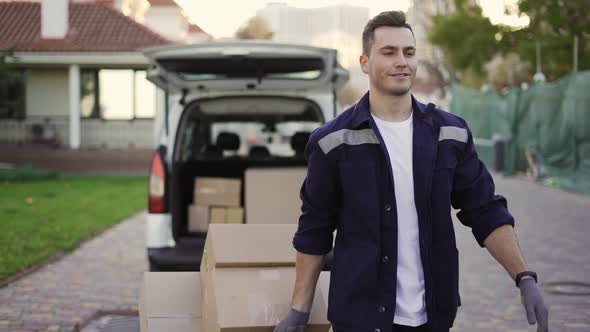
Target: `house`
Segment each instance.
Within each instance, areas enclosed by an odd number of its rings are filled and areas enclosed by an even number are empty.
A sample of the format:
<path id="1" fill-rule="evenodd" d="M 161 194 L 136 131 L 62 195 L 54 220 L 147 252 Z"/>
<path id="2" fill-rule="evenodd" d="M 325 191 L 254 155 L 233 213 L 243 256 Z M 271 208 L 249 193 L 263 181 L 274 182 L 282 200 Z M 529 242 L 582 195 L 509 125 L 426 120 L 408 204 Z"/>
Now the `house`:
<path id="1" fill-rule="evenodd" d="M 0 143 L 26 143 L 50 139 L 72 149 L 96 147 L 118 148 L 155 146 L 154 131 L 165 104 L 166 95 L 145 79 L 145 70 L 148 65 L 147 59 L 137 50 L 146 47 L 171 44 L 172 42 L 114 8 L 113 1 L 73 2 L 66 0 L 44 0 L 35 2 L 12 1 L 0 3 L 0 52 L 5 54 L 5 64 L 0 66 Z"/>

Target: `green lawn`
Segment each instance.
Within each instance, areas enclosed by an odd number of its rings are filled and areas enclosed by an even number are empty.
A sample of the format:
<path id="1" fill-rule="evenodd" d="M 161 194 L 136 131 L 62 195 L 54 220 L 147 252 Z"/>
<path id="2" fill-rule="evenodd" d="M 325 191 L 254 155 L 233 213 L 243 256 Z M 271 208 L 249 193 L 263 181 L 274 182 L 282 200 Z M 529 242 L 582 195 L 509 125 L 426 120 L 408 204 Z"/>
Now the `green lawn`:
<path id="1" fill-rule="evenodd" d="M 49 257 L 61 251 L 69 251 L 76 248 L 82 241 L 135 213 L 147 207 L 147 177 L 113 177 L 107 176 L 85 177 L 66 177 L 62 176 L 51 179 L 27 181 L 0 181 L 0 280 Z"/>

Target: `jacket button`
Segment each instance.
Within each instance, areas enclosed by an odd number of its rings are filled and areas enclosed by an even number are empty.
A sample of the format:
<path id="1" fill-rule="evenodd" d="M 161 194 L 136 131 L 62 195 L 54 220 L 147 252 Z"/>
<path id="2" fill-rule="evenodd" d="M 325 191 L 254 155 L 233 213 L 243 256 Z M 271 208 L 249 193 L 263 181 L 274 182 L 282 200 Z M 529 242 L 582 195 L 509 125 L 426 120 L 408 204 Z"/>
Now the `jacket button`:
<path id="1" fill-rule="evenodd" d="M 384 313 L 386 310 L 387 309 L 383 306 L 380 306 L 378 310 L 379 310 L 380 313 Z"/>
<path id="2" fill-rule="evenodd" d="M 380 332 L 382 331 L 378 328 L 377 328 L 373 331 L 376 332 Z"/>
<path id="3" fill-rule="evenodd" d="M 382 258 L 382 262 L 384 263 L 389 262 L 390 259 L 389 256 L 383 256 Z"/>
<path id="4" fill-rule="evenodd" d="M 391 209 L 391 205 L 390 204 L 386 204 L 385 206 L 385 210 L 388 211 L 392 210 Z"/>

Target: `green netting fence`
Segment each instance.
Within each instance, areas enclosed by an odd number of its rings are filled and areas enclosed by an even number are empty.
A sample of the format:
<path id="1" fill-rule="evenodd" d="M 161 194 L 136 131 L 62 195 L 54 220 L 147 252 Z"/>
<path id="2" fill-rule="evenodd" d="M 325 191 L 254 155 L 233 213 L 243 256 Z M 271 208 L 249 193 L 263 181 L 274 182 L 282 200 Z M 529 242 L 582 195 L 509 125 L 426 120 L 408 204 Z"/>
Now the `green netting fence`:
<path id="1" fill-rule="evenodd" d="M 590 70 L 569 75 L 555 82 L 534 85 L 526 89 L 512 89 L 502 95 L 492 91 L 480 91 L 458 85 L 452 85 L 450 111 L 464 118 L 468 123 L 473 133 L 478 153 L 489 169 L 493 167 L 494 157 L 493 145 L 495 141 L 501 138 L 504 143 L 504 156 L 503 171 L 505 175 L 512 175 L 519 171 L 534 170 L 546 184 L 560 186 L 573 191 L 590 194 Z"/>

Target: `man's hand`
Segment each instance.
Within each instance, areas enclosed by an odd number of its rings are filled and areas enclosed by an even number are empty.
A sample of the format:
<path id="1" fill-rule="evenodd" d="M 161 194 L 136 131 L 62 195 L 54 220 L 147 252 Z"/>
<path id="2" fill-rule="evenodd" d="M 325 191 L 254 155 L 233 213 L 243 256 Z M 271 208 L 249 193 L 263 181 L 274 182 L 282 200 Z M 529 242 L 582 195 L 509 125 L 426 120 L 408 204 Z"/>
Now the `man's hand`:
<path id="1" fill-rule="evenodd" d="M 306 326 L 309 319 L 309 312 L 304 312 L 298 311 L 292 308 L 288 312 L 285 318 L 279 322 L 279 324 L 275 327 L 274 332 L 303 332 Z"/>
<path id="2" fill-rule="evenodd" d="M 537 332 L 548 332 L 548 310 L 544 303 L 542 296 L 535 280 L 531 278 L 523 278 L 518 285 L 520 290 L 522 303 L 525 309 L 528 322 L 532 325 L 538 323 Z"/>

